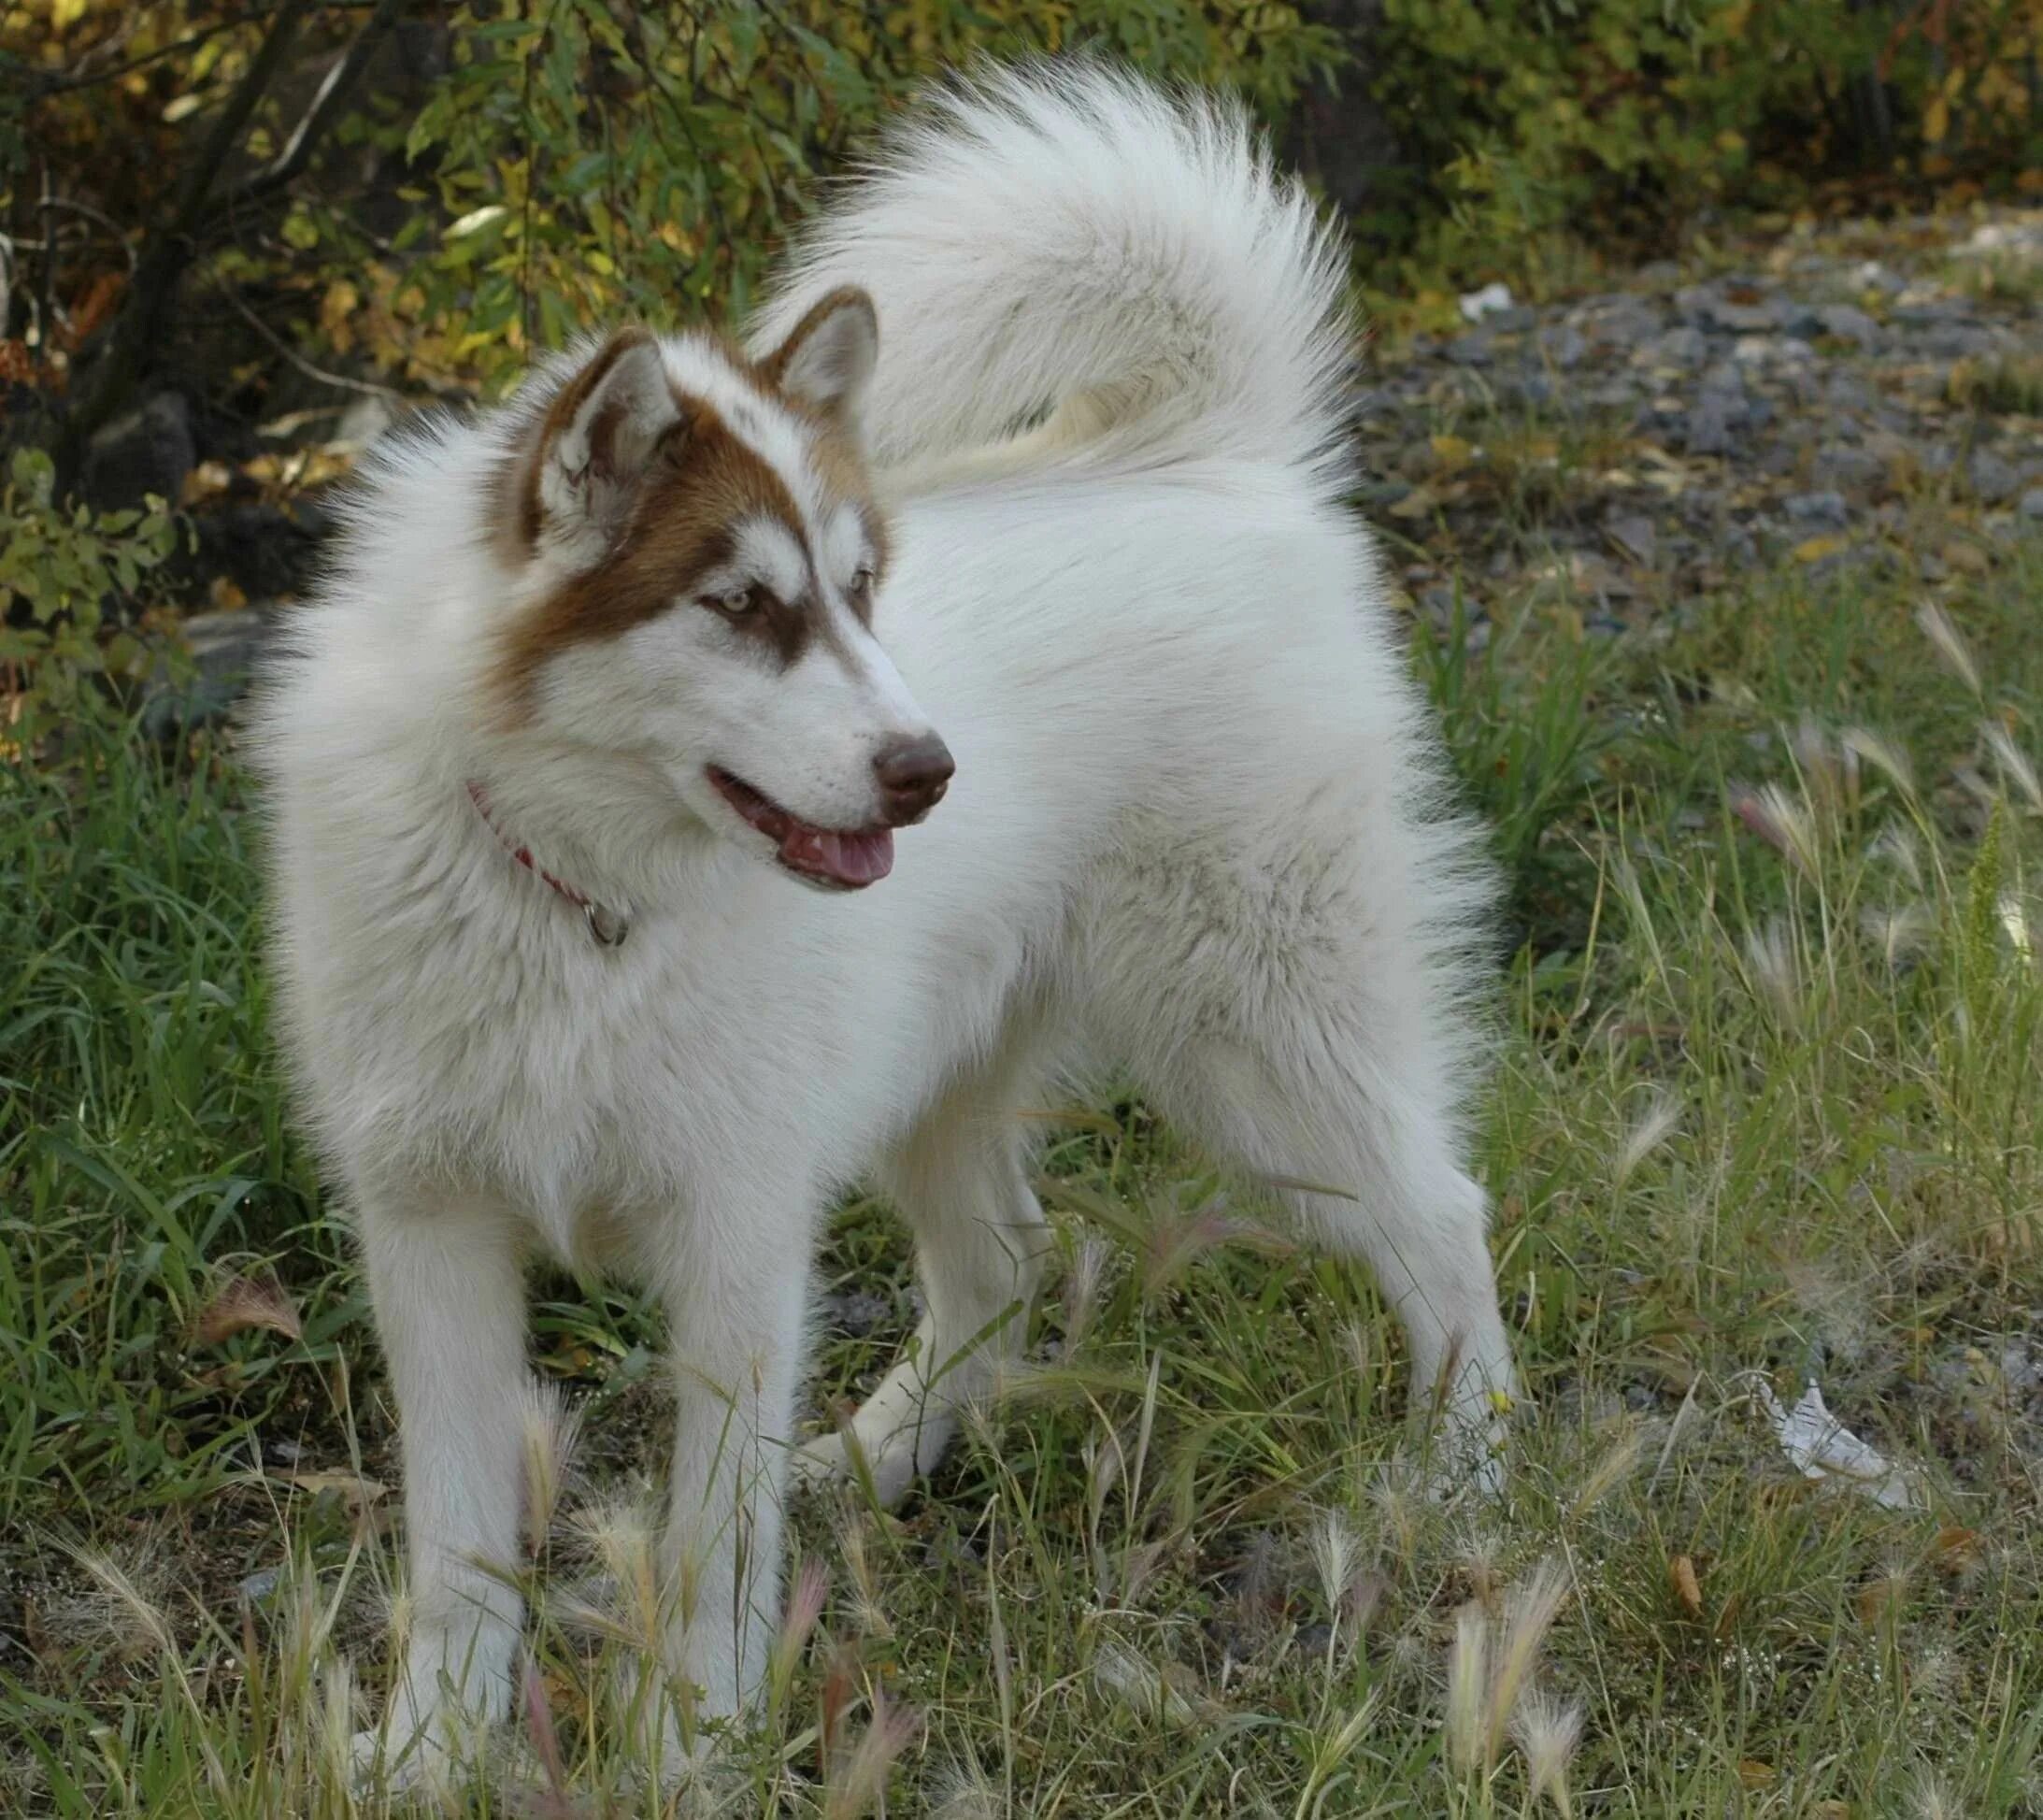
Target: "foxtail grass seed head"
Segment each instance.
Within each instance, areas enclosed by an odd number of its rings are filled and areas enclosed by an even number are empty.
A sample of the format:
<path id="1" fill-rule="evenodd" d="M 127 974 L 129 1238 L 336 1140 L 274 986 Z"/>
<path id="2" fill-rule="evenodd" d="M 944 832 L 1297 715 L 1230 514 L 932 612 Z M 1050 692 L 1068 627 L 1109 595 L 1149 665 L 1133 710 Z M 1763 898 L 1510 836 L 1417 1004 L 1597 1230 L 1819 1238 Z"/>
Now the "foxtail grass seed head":
<path id="1" fill-rule="evenodd" d="M 2015 742 L 2007 728 L 1997 720 L 1989 719 L 1980 724 L 1980 735 L 2007 781 L 2026 802 L 2032 810 L 2043 812 L 2043 784 L 2033 763 Z"/>
<path id="2" fill-rule="evenodd" d="M 1531 1796 L 1536 1801 L 1545 1797 L 1564 1820 L 1571 1820 L 1572 1805 L 1566 1771 L 1580 1741 L 1583 1716 L 1579 1706 L 1560 1703 L 1543 1690 L 1532 1689 L 1521 1700 L 1511 1721 L 1511 1734 L 1525 1759 Z"/>
<path id="3" fill-rule="evenodd" d="M 1643 1433 L 1636 1424 L 1628 1426 L 1614 1443 L 1607 1449 L 1592 1467 L 1578 1488 L 1572 1509 L 1577 1517 L 1594 1508 L 1614 1489 L 1631 1477 L 1642 1452 Z"/>
<path id="4" fill-rule="evenodd" d="M 872 1719 L 855 1749 L 826 1781 L 823 1808 L 825 1820 L 853 1820 L 881 1806 L 891 1766 L 914 1741 L 921 1728 L 921 1720 L 912 1711 L 892 1705 L 883 1693 L 874 1694 Z"/>
<path id="5" fill-rule="evenodd" d="M 1679 1127 L 1682 1109 L 1672 1098 L 1661 1094 L 1655 1096 L 1627 1134 L 1617 1157 L 1614 1170 L 1615 1185 L 1621 1189 L 1626 1185 L 1640 1165 Z"/>
<path id="6" fill-rule="evenodd" d="M 1106 1638 L 1095 1650 L 1091 1671 L 1096 1689 L 1148 1721 L 1182 1725 L 1194 1717 L 1190 1703 L 1155 1664 L 1149 1662 L 1117 1639 Z"/>
<path id="7" fill-rule="evenodd" d="M 1455 1636 L 1450 1648 L 1448 1673 L 1446 1735 L 1450 1760 L 1465 1775 L 1482 1764 L 1487 1736 L 1487 1698 L 1490 1683 L 1491 1620 L 1479 1602 L 1469 1601 L 1457 1612 Z"/>
<path id="8" fill-rule="evenodd" d="M 1979 671 L 1970 651 L 1962 635 L 1942 607 L 1933 601 L 1926 600 L 1919 606 L 1915 618 L 1916 623 L 1948 668 L 1976 695 L 1983 694 Z"/>
<path id="9" fill-rule="evenodd" d="M 772 1702 L 777 1709 L 782 1706 L 807 1643 L 821 1615 L 828 1595 L 830 1578 L 822 1563 L 811 1557 L 802 1563 L 788 1598 L 779 1631 L 775 1641 L 768 1668 L 768 1682 Z"/>
<path id="10" fill-rule="evenodd" d="M 1805 711 L 1789 741 L 1811 802 L 1833 814 L 1850 809 L 1857 798 L 1857 757 L 1842 741 L 1835 744 L 1814 718 Z"/>
<path id="11" fill-rule="evenodd" d="M 529 1378 L 523 1390 L 521 1424 L 526 1545 L 534 1558 L 543 1551 L 553 1524 L 571 1467 L 581 1419 L 579 1410 L 570 1410 L 558 1387 Z"/>
<path id="12" fill-rule="evenodd" d="M 948 1765 L 930 1778 L 929 1792 L 931 1820 L 1001 1820 L 1003 1806 L 999 1796 L 976 1760 Z"/>
<path id="13" fill-rule="evenodd" d="M 1331 1508 L 1316 1516 L 1308 1535 L 1308 1545 L 1325 1604 L 1337 1628 L 1350 1609 L 1363 1566 L 1362 1548 L 1345 1512 Z"/>
<path id="14" fill-rule="evenodd" d="M 153 1651 L 175 1662 L 177 1651 L 168 1618 L 156 1600 L 138 1583 L 136 1578 L 109 1555 L 95 1550 L 78 1550 L 75 1557 L 93 1583 L 98 1597 L 79 1604 L 74 1615 L 83 1627 L 98 1630 L 120 1656 L 137 1657 Z"/>
<path id="15" fill-rule="evenodd" d="M 1926 949 L 1936 928 L 1936 918 L 1927 905 L 1918 903 L 1886 907 L 1868 907 L 1860 913 L 1860 927 L 1866 939 L 1878 950 L 1890 968 Z"/>
<path id="16" fill-rule="evenodd" d="M 1941 1777 L 1933 1771 L 1925 1770 L 1919 1774 L 1914 1786 L 1912 1811 L 1916 1820 L 1966 1820 L 1966 1810 Z"/>
<path id="17" fill-rule="evenodd" d="M 1793 796 L 1779 784 L 1767 783 L 1755 790 L 1737 791 L 1732 797 L 1732 808 L 1745 825 L 1778 852 L 1807 878 L 1815 879 L 1821 870 L 1821 853 L 1814 821 L 1807 803 Z"/>
<path id="18" fill-rule="evenodd" d="M 1102 1302 L 1114 1249 L 1104 1240 L 1088 1235 L 1076 1245 L 1064 1286 L 1063 1310 L 1066 1348 L 1078 1345 L 1090 1331 Z"/>
<path id="19" fill-rule="evenodd" d="M 1798 976 L 1792 946 L 1784 924 L 1776 919 L 1763 929 L 1747 932 L 1746 952 L 1753 982 L 1785 1023 L 1792 1026 L 1799 1022 L 1801 1007 Z"/>
<path id="20" fill-rule="evenodd" d="M 864 1512 L 847 1510 L 836 1524 L 837 1553 L 850 1583 L 852 1618 L 860 1635 L 877 1639 L 890 1639 L 894 1632 L 883 1608 L 879 1581 L 868 1552 L 867 1520 Z"/>
<path id="21" fill-rule="evenodd" d="M 1551 1562 L 1544 1562 L 1510 1591 L 1507 1598 L 1501 1643 L 1495 1647 L 1493 1679 L 1488 1698 L 1485 1764 L 1493 1763 L 1502 1746 L 1509 1721 L 1522 1694 L 1529 1688 L 1539 1651 L 1565 1598 L 1567 1590 L 1565 1578 Z"/>
<path id="22" fill-rule="evenodd" d="M 1904 797 L 1912 798 L 1915 793 L 1913 772 L 1905 753 L 1883 738 L 1864 728 L 1851 727 L 1841 736 L 1842 749 L 1855 758 L 1869 764 L 1885 777 Z"/>
<path id="23" fill-rule="evenodd" d="M 1903 874 L 1912 888 L 1919 893 L 1925 890 L 1925 879 L 1919 842 L 1912 830 L 1898 822 L 1887 824 L 1875 838 L 1869 850 L 1869 857 L 1892 865 Z"/>
<path id="24" fill-rule="evenodd" d="M 653 1529 L 643 1508 L 634 1500 L 620 1498 L 584 1507 L 576 1513 L 572 1525 L 616 1591 L 615 1634 L 640 1648 L 656 1649 L 663 1631 L 663 1589 L 657 1566 Z"/>

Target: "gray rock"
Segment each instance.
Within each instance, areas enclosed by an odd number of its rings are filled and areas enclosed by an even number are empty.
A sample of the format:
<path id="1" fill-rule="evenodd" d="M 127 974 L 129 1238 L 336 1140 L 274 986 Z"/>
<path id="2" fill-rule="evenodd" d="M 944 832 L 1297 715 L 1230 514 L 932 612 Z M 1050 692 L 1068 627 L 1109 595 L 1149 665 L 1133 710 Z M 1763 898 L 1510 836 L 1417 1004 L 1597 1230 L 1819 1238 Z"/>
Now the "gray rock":
<path id="1" fill-rule="evenodd" d="M 180 629 L 193 664 L 190 674 L 175 675 L 161 666 L 146 689 L 140 719 L 146 733 L 160 739 L 222 722 L 246 689 L 262 660 L 271 623 L 265 611 L 250 608 L 197 615 L 186 621 Z"/>
<path id="2" fill-rule="evenodd" d="M 868 1291 L 853 1290 L 826 1297 L 825 1305 L 832 1326 L 853 1338 L 863 1338 L 886 1322 L 894 1313 L 892 1300 Z"/>
<path id="3" fill-rule="evenodd" d="M 1825 450 L 1815 464 L 1816 478 L 1829 488 L 1857 488 L 1870 485 L 1881 479 L 1885 471 L 1884 464 L 1871 451 L 1855 447 L 1833 445 Z"/>
<path id="4" fill-rule="evenodd" d="M 1988 504 L 1999 504 L 2014 497 L 2020 487 L 2020 477 L 2010 464 L 1990 451 L 1977 449 L 1970 457 L 1967 466 L 1967 474 L 1972 491 L 1977 498 Z"/>
<path id="5" fill-rule="evenodd" d="M 1710 319 L 1718 328 L 1740 336 L 1769 337 L 1783 327 L 1783 310 L 1779 306 L 1770 303 L 1750 306 L 1717 303 L 1709 310 Z"/>
<path id="6" fill-rule="evenodd" d="M 1552 327 L 1542 330 L 1537 337 L 1536 345 L 1543 357 L 1564 370 L 1571 369 L 1579 364 L 1587 351 L 1587 341 L 1581 332 L 1571 324 L 1564 323 L 1556 328 Z"/>
<path id="7" fill-rule="evenodd" d="M 156 495 L 177 506 L 186 479 L 198 461 L 189 406 L 181 394 L 166 392 L 151 397 L 138 408 L 107 423 L 90 439 L 81 478 L 86 497 L 104 510 L 140 507 L 148 494 Z"/>
<path id="8" fill-rule="evenodd" d="M 1850 305 L 1831 305 L 1816 312 L 1822 334 L 1853 342 L 1863 349 L 1871 349 L 1879 344 L 1881 334 L 1880 326 L 1864 310 Z"/>
<path id="9" fill-rule="evenodd" d="M 1849 522 L 1850 512 L 1842 494 L 1827 490 L 1790 495 L 1784 502 L 1784 508 L 1791 523 L 1798 526 L 1835 529 L 1843 529 Z"/>
<path id="10" fill-rule="evenodd" d="M 1645 351 L 1653 364 L 1690 369 L 1701 365 L 1707 357 L 1709 350 L 1708 338 L 1697 327 L 1681 325 L 1665 332 L 1648 344 Z"/>
<path id="11" fill-rule="evenodd" d="M 259 1602 L 275 1592 L 281 1579 L 282 1570 L 281 1567 L 271 1567 L 249 1575 L 237 1584 L 237 1592 L 242 1598 L 251 1603 Z"/>
<path id="12" fill-rule="evenodd" d="M 1995 346 L 1994 338 L 1988 329 L 1970 323 L 1939 322 L 1906 334 L 1905 346 L 1907 351 L 1926 359 L 1952 360 L 1979 358 L 1992 353 Z"/>
<path id="13" fill-rule="evenodd" d="M 1624 514 L 1607 521 L 1606 529 L 1618 545 L 1642 564 L 1651 565 L 1657 553 L 1657 530 L 1653 520 L 1642 514 Z"/>
<path id="14" fill-rule="evenodd" d="M 1728 453 L 1733 445 L 1735 432 L 1747 415 L 1742 399 L 1720 391 L 1705 391 L 1688 415 L 1683 427 L 1683 438 L 1688 452 L 1699 455 L 1721 455 Z"/>
<path id="15" fill-rule="evenodd" d="M 2043 523 L 2043 486 L 2026 490 L 2021 496 L 2018 506 L 2018 511 L 2021 518 L 2029 523 Z"/>

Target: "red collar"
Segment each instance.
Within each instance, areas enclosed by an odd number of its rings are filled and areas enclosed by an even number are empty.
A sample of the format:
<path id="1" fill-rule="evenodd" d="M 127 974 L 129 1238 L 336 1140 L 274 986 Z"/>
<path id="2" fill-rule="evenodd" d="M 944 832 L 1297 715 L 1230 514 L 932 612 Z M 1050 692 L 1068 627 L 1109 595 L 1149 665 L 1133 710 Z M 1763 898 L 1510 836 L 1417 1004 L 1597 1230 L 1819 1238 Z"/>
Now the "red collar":
<path id="1" fill-rule="evenodd" d="M 539 866 L 527 847 L 514 842 L 497 824 L 484 785 L 473 778 L 466 782 L 467 793 L 479 815 L 502 846 L 519 865 L 532 872 L 562 898 L 583 913 L 591 935 L 599 945 L 611 948 L 621 945 L 630 930 L 629 919 L 606 909 L 582 891 Z"/>

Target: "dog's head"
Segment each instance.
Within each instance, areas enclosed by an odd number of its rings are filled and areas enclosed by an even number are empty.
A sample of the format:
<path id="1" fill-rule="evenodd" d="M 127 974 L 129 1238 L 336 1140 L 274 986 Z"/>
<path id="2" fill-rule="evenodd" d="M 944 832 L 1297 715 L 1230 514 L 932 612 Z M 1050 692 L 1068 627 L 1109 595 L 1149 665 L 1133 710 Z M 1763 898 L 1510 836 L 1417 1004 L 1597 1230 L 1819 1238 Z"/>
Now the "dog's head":
<path id="1" fill-rule="evenodd" d="M 707 337 L 661 341 L 643 329 L 621 332 L 574 368 L 527 425 L 505 472 L 498 515 L 517 596 L 493 674 L 509 715 L 540 735 L 651 767 L 704 824 L 814 884 L 854 889 L 884 876 L 892 862 L 892 830 L 922 818 L 942 795 L 953 769 L 950 755 L 873 634 L 873 609 L 886 566 L 886 529 L 871 499 L 858 440 L 857 406 L 877 353 L 876 314 L 864 293 L 848 288 L 824 296 L 769 357 L 755 363 Z"/>

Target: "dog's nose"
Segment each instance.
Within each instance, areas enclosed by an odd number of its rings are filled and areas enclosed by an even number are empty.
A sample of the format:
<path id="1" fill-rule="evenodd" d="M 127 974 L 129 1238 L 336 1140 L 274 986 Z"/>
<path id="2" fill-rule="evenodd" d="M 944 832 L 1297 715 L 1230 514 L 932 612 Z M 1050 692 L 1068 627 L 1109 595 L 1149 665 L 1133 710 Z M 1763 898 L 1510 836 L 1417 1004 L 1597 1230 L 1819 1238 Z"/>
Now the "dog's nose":
<path id="1" fill-rule="evenodd" d="M 941 799 L 955 770 L 954 762 L 943 741 L 933 733 L 893 742 L 876 753 L 873 763 L 887 823 L 897 827 L 921 820 Z"/>

